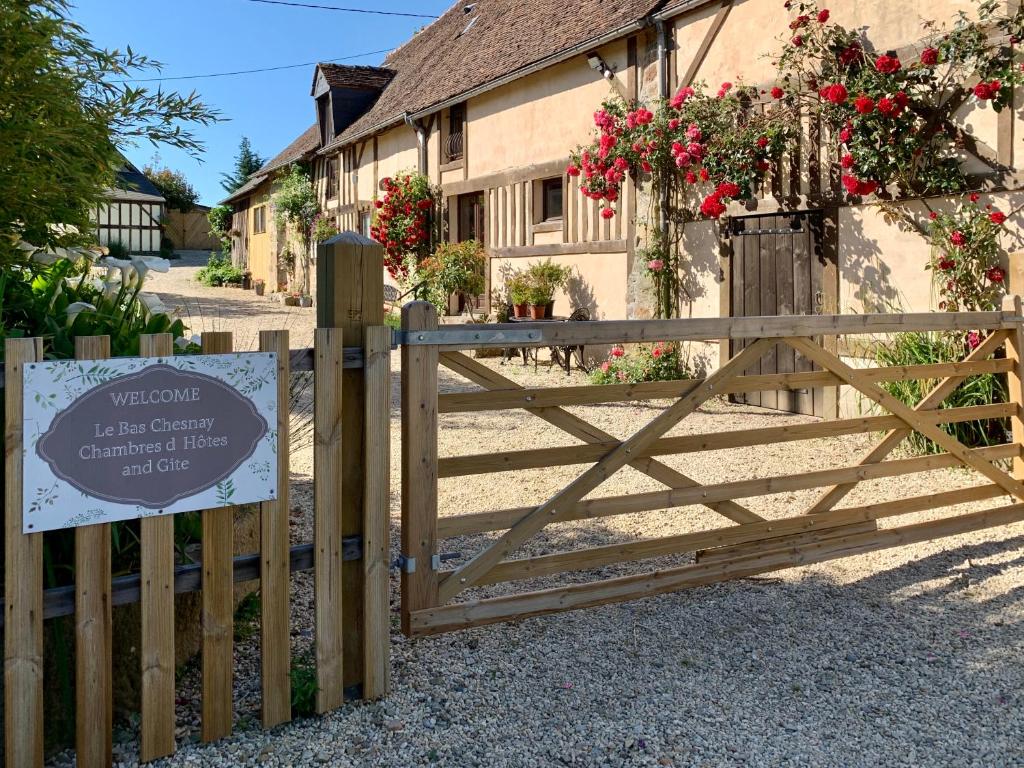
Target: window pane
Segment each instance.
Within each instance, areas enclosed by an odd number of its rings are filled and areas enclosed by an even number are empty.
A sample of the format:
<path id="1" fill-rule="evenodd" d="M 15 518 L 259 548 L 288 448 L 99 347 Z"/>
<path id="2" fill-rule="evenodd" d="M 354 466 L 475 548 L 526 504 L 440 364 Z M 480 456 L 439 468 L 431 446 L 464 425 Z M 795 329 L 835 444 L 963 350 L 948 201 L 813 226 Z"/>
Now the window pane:
<path id="1" fill-rule="evenodd" d="M 543 184 L 544 201 L 543 204 L 543 216 L 545 220 L 561 218 L 563 214 L 562 182 L 559 178 L 545 180 Z"/>

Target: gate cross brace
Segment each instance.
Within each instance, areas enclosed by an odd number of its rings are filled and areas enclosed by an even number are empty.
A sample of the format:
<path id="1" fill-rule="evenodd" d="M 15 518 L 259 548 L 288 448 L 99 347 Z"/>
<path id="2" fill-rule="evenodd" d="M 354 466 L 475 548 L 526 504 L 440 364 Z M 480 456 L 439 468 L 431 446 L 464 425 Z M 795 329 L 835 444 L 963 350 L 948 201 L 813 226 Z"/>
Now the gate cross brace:
<path id="1" fill-rule="evenodd" d="M 823 367 L 906 423 L 911 428 L 942 447 L 966 466 L 975 469 L 1018 499 L 1024 501 L 1024 484 L 974 453 L 961 442 L 944 431 L 937 425 L 928 421 L 897 398 L 893 396 L 808 338 L 800 337 L 784 338 L 786 344 Z"/>
<path id="2" fill-rule="evenodd" d="M 862 465 L 881 462 L 914 430 L 909 427 L 902 427 L 888 432 L 881 442 L 869 451 L 858 463 Z M 963 375 L 953 375 L 941 381 L 928 392 L 915 407 L 914 411 L 924 411 L 939 407 L 946 398 L 967 376 Z M 831 509 L 856 486 L 856 482 L 832 486 L 813 504 L 803 514 L 812 514 L 825 512 Z M 973 362 L 987 359 L 1006 339 L 1009 332 L 1004 330 L 997 330 L 989 336 L 965 358 L 964 362 Z"/>
<path id="3" fill-rule="evenodd" d="M 614 436 L 592 425 L 583 419 L 559 407 L 546 406 L 542 407 L 526 407 L 526 411 L 561 429 L 570 435 L 589 444 L 619 441 Z M 525 389 L 524 387 L 467 357 L 463 353 L 440 353 L 440 362 L 450 369 L 489 390 Z M 629 462 L 630 466 L 670 488 L 686 488 L 698 486 L 698 482 L 652 457 L 635 458 Z M 746 523 L 763 521 L 763 519 L 738 503 L 727 501 L 704 505 L 736 523 Z"/>
<path id="4" fill-rule="evenodd" d="M 761 356 L 767 347 L 776 344 L 776 339 L 758 339 L 733 357 L 705 380 L 702 386 L 672 404 L 631 437 L 621 443 L 567 486 L 526 515 L 489 546 L 450 574 L 438 586 L 438 602 L 444 604 L 464 589 L 476 584 L 499 562 L 550 523 L 557 522 L 580 500 L 620 469 L 630 463 L 632 454 L 645 448 L 663 435 L 707 400 L 720 393 L 724 385 Z"/>

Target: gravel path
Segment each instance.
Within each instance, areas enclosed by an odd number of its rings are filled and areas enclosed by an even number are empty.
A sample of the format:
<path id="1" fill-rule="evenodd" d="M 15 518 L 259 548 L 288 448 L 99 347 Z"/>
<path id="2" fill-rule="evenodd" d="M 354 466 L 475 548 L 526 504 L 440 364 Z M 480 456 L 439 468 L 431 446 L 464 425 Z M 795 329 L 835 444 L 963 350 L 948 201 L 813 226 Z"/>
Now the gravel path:
<path id="1" fill-rule="evenodd" d="M 158 766 L 817 766 L 1024 765 L 1021 623 L 1024 619 L 1024 523 L 1003 528 L 627 603 L 409 641 L 393 630 L 393 694 L 385 701 L 350 705 L 323 718 L 302 720 L 266 733 L 259 729 L 258 636 L 236 643 L 236 736 L 213 745 L 197 745 L 194 667 L 179 676 L 179 753 Z M 872 435 L 673 457 L 665 462 L 706 483 L 851 464 L 871 442 Z M 152 284 L 171 304 L 174 293 L 218 327 L 248 333 L 286 323 L 296 331 L 293 346 L 312 328 L 312 311 L 287 308 L 236 290 L 199 288 L 187 281 L 191 266 L 181 265 Z M 441 456 L 572 443 L 554 428 L 519 412 L 443 415 L 439 448 Z M 523 551 L 535 553 L 695 530 L 717 522 L 708 510 L 688 508 L 553 526 Z M 441 480 L 441 514 L 456 514 L 536 502 L 565 484 L 580 467 Z M 804 422 L 809 419 L 713 401 L 671 433 L 692 433 Z M 861 485 L 848 499 L 851 504 L 930 492 L 978 482 L 964 471 L 939 471 Z M 311 540 L 311 450 L 307 440 L 293 453 L 293 541 Z M 622 438 L 653 417 L 662 403 L 573 408 L 573 412 Z M 310 646 L 312 591 L 308 574 L 293 580 L 294 652 L 301 655 Z M 815 496 L 809 491 L 747 500 L 753 510 L 774 517 L 793 513 Z M 688 561 L 679 557 L 516 585 L 537 588 Z M 392 460 L 393 538 L 397 541 L 399 467 L 398 377 L 393 375 Z M 597 496 L 656 489 L 658 485 L 628 468 L 608 480 Z M 508 365 L 498 370 L 522 383 L 552 386 L 566 382 L 563 374 Z M 135 765 L 135 730 L 126 724 L 116 749 L 120 765 Z M 479 537 L 444 541 L 441 549 L 471 556 L 487 539 Z M 445 392 L 471 387 L 442 369 L 441 380 Z M 901 517 L 900 523 L 930 519 L 934 512 Z M 1002 504 L 1003 499 L 962 506 L 963 510 Z"/>

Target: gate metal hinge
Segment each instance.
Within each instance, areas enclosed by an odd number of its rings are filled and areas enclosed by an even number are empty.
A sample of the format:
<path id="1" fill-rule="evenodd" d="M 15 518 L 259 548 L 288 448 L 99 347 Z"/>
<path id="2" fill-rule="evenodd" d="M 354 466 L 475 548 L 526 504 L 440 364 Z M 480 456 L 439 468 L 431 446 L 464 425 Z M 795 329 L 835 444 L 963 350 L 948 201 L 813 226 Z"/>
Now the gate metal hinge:
<path id="1" fill-rule="evenodd" d="M 391 562 L 391 568 L 400 570 L 405 573 L 414 573 L 416 570 L 416 558 L 410 558 L 401 554 Z"/>

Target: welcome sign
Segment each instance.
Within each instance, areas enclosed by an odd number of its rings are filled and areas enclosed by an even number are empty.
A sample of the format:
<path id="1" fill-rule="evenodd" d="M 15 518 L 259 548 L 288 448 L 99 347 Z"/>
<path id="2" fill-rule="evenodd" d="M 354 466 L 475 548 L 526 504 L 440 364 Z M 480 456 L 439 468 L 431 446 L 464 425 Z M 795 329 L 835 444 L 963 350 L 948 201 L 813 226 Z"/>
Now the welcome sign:
<path id="1" fill-rule="evenodd" d="M 33 363 L 25 366 L 23 394 L 24 418 L 23 529 L 26 533 L 270 500 L 277 496 L 277 361 L 274 353 L 237 354 Z"/>

